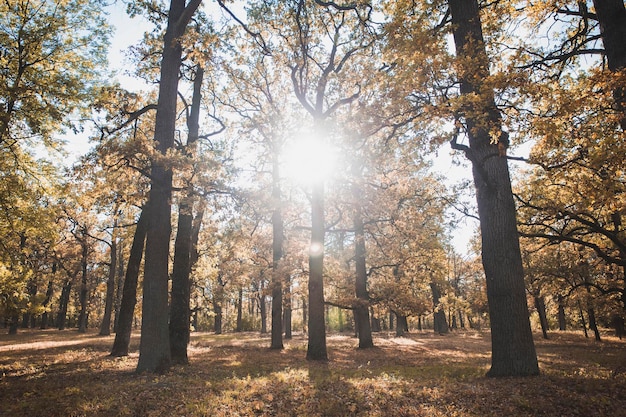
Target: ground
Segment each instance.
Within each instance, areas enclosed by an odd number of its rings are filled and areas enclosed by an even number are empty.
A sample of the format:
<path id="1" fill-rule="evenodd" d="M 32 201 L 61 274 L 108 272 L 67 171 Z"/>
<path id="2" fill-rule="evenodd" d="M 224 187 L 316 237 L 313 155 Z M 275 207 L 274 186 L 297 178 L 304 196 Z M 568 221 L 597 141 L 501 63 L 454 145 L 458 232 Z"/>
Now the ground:
<path id="1" fill-rule="evenodd" d="M 193 334 L 189 351 L 190 365 L 174 367 L 164 375 L 136 374 L 137 352 L 123 358 L 110 358 L 108 354 L 113 338 L 67 331 L 24 331 L 16 336 L 0 335 L 0 416 L 351 416 L 626 416 L 626 342 L 608 336 L 598 343 L 578 333 L 552 332 L 548 341 L 535 336 L 541 376 L 522 378 L 485 378 L 490 360 L 489 332 L 456 332 L 442 336 L 427 332 L 414 333 L 400 339 L 384 333 L 375 336 L 376 348 L 360 350 L 356 339 L 348 335 L 328 335 L 329 362 L 306 362 L 306 337 L 298 335 L 286 343 L 283 351 L 269 350 L 269 336 L 252 333 L 217 335 L 202 333 Z M 134 336 L 131 351 L 137 351 L 138 339 Z"/>

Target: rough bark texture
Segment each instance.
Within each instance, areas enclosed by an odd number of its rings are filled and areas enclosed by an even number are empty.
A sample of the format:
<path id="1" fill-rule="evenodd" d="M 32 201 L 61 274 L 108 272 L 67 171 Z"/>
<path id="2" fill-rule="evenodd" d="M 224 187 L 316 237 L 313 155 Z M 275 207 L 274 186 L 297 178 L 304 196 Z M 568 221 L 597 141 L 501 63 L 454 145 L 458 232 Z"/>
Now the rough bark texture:
<path id="1" fill-rule="evenodd" d="M 129 347 L 137 295 L 138 278 L 143 254 L 147 230 L 147 212 L 148 208 L 144 207 L 139 217 L 132 243 L 122 291 L 122 296 L 115 338 L 110 355 L 116 357 L 127 356 L 129 352 Z"/>
<path id="2" fill-rule="evenodd" d="M 469 145 L 466 154 L 472 163 L 473 174 L 480 220 L 482 244 L 482 259 L 486 277 L 491 326 L 492 350 L 491 368 L 487 376 L 516 376 L 535 375 L 539 373 L 537 359 L 529 320 L 523 275 L 523 269 L 516 225 L 516 215 L 507 161 L 504 155 L 508 142 L 506 133 L 502 132 L 500 114 L 496 107 L 493 93 L 483 82 L 489 75 L 489 63 L 484 44 L 477 0 L 448 0 L 453 26 L 453 33 L 459 65 L 460 90 L 463 97 L 472 98 L 471 105 L 466 105 L 459 111 L 465 122 Z M 492 132 L 498 132 L 497 143 L 492 142 Z"/>
<path id="3" fill-rule="evenodd" d="M 171 229 L 171 212 L 172 172 L 163 161 L 157 160 L 152 162 L 151 177 L 151 187 L 149 195 L 149 212 L 148 230 L 146 238 L 145 265 L 143 288 L 142 319 L 140 350 L 137 372 L 163 372 L 171 366 L 169 333 L 168 289 L 169 251 Z M 168 17 L 168 24 L 164 39 L 161 67 L 159 92 L 155 124 L 155 140 L 157 149 L 164 158 L 174 144 L 176 124 L 176 111 L 178 87 L 178 75 L 181 64 L 182 49 L 178 38 L 183 35 L 188 21 L 200 2 L 193 0 L 186 10 L 185 0 L 171 0 Z"/>
<path id="4" fill-rule="evenodd" d="M 190 336 L 190 325 L 191 259 L 193 248 L 192 240 L 193 236 L 193 215 L 194 195 L 190 187 L 181 198 L 179 205 L 179 211 L 177 233 L 175 243 L 172 277 L 171 300 L 169 329 L 170 343 L 170 351 L 172 362 L 176 364 L 188 364 L 187 348 Z M 199 135 L 199 118 L 201 98 L 201 90 L 203 79 L 203 70 L 198 66 L 196 70 L 190 115 L 187 123 L 188 129 L 187 152 L 189 156 L 193 158 L 195 154 L 196 143 Z"/>
<path id="5" fill-rule="evenodd" d="M 320 183 L 313 186 L 311 201 L 311 217 L 312 221 L 311 242 L 309 250 L 309 280 L 308 284 L 309 302 L 308 327 L 308 345 L 306 359 L 311 360 L 327 360 L 325 321 L 324 298 L 323 273 L 324 241 L 325 232 L 324 215 L 324 185 Z"/>

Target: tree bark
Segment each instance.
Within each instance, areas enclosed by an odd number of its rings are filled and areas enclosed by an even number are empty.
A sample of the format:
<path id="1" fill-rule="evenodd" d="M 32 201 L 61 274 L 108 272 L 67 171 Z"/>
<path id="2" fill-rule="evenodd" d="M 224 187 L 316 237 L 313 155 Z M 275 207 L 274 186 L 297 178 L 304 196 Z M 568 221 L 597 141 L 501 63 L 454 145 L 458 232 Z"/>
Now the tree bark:
<path id="1" fill-rule="evenodd" d="M 309 280 L 308 284 L 309 300 L 308 329 L 308 343 L 306 360 L 327 360 L 326 336 L 325 325 L 324 302 L 323 269 L 324 245 L 325 228 L 324 219 L 324 186 L 321 182 L 312 186 L 311 205 L 311 216 L 312 222 L 311 241 L 309 249 Z"/>
<path id="2" fill-rule="evenodd" d="M 190 337 L 190 327 L 191 259 L 193 248 L 192 242 L 193 228 L 193 219 L 194 193 L 189 185 L 180 200 L 177 233 L 175 243 L 172 277 L 171 300 L 169 330 L 171 361 L 176 364 L 188 364 L 187 348 Z M 190 116 L 187 122 L 188 129 L 187 152 L 191 159 L 195 157 L 196 144 L 199 134 L 199 118 L 201 99 L 201 89 L 203 81 L 203 69 L 197 65 L 194 82 L 194 86 Z"/>
<path id="3" fill-rule="evenodd" d="M 146 236 L 145 265 L 143 287 L 142 320 L 140 350 L 136 372 L 163 372 L 171 366 L 169 334 L 168 290 L 169 254 L 171 227 L 172 170 L 161 160 L 154 160 L 151 166 L 151 186 L 149 194 L 149 207 L 148 231 Z M 200 3 L 200 0 L 192 0 L 186 8 L 185 0 L 171 0 L 162 54 L 159 92 L 155 124 L 155 143 L 158 151 L 164 159 L 168 151 L 173 148 L 176 125 L 176 112 L 178 88 L 178 76 L 181 64 L 182 47 L 178 39 L 183 35 L 189 20 Z"/>
<path id="4" fill-rule="evenodd" d="M 114 341 L 110 355 L 116 357 L 126 356 L 128 355 L 137 295 L 138 278 L 144 249 L 144 244 L 147 232 L 147 212 L 149 209 L 146 205 L 142 211 L 138 220 L 132 243 L 124 280 L 117 329 Z"/>
<path id="5" fill-rule="evenodd" d="M 502 131 L 500 114 L 496 106 L 493 91 L 483 83 L 489 76 L 489 61 L 484 44 L 477 0 L 449 0 L 455 46 L 459 64 L 460 93 L 464 97 L 471 98 L 471 105 L 465 105 L 460 110 L 460 115 L 465 119 L 466 133 L 469 140 L 469 148 L 464 149 L 472 165 L 481 230 L 482 248 L 482 259 L 487 282 L 487 293 L 491 325 L 492 353 L 491 368 L 487 376 L 516 376 L 537 375 L 539 371 L 530 325 L 524 284 L 523 269 L 516 223 L 516 214 L 505 150 L 508 145 L 508 135 Z M 497 132 L 497 143 L 492 142 L 492 133 Z"/>

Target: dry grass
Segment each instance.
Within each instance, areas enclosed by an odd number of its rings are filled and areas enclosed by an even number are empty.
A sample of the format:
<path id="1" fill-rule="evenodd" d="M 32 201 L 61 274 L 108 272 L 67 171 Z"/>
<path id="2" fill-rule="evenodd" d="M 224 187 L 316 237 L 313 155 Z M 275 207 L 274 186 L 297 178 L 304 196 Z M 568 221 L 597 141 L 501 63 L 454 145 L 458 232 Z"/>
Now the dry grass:
<path id="1" fill-rule="evenodd" d="M 165 375 L 135 375 L 137 353 L 125 358 L 107 357 L 113 337 L 98 337 L 92 334 L 80 335 L 74 331 L 34 331 L 15 336 L 0 335 L 0 416 L 7 416 L 389 416 L 626 416 L 626 342 L 611 338 L 599 344 L 578 334 L 553 333 L 550 340 L 536 339 L 542 375 L 537 377 L 488 379 L 484 377 L 489 365 L 489 333 L 456 333 L 444 336 L 423 333 L 397 338 L 382 334 L 375 338 L 376 349 L 356 350 L 356 339 L 343 335 L 331 335 L 328 339 L 330 361 L 325 363 L 305 362 L 306 341 L 301 335 L 287 342 L 284 351 L 268 350 L 269 338 L 252 333 L 219 335 L 193 334 L 190 350 L 191 365 L 175 367 Z M 136 350 L 138 340 L 134 338 L 131 347 Z"/>

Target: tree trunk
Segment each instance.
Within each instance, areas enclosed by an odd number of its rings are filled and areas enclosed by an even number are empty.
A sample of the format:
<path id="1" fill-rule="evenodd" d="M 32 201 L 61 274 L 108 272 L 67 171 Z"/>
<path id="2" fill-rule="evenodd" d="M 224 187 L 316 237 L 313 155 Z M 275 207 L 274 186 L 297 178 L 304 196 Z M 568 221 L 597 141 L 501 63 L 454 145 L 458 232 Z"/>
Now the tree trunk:
<path id="1" fill-rule="evenodd" d="M 377 317 L 375 315 L 372 307 L 370 305 L 370 316 L 371 326 L 372 332 L 380 332 L 381 328 L 380 319 Z"/>
<path id="2" fill-rule="evenodd" d="M 49 319 L 48 306 L 51 302 L 54 290 L 53 283 L 53 279 L 51 278 L 48 283 L 48 285 L 46 293 L 46 297 L 42 304 L 44 311 L 41 318 L 41 322 L 40 329 L 44 330 L 48 328 L 49 323 Z M 56 264 L 53 264 L 52 271 L 53 276 L 56 271 Z"/>
<path id="3" fill-rule="evenodd" d="M 460 114 L 465 120 L 466 133 L 469 140 L 469 148 L 452 143 L 458 148 L 463 148 L 472 165 L 481 230 L 482 246 L 482 258 L 487 284 L 487 295 L 490 313 L 492 348 L 491 368 L 487 376 L 516 376 L 537 375 L 539 371 L 529 318 L 524 283 L 523 269 L 516 223 L 515 208 L 506 156 L 507 134 L 502 131 L 500 113 L 496 107 L 493 91 L 483 84 L 489 75 L 489 62 L 484 44 L 477 0 L 449 0 L 456 51 L 459 67 L 460 90 L 462 97 L 467 97 L 471 103 L 462 107 Z M 499 135 L 497 144 L 492 143 L 493 131 Z"/>
<path id="4" fill-rule="evenodd" d="M 263 292 L 263 288 L 259 296 L 259 310 L 261 318 L 261 334 L 266 334 L 267 332 L 267 309 L 266 296 Z"/>
<path id="5" fill-rule="evenodd" d="M 145 265 L 143 287 L 142 320 L 140 350 L 137 372 L 162 372 L 171 366 L 169 331 L 168 290 L 169 252 L 171 229 L 172 170 L 162 161 L 156 160 L 152 163 L 151 174 L 151 186 L 149 194 L 148 231 L 146 236 Z M 183 35 L 189 20 L 200 3 L 200 0 L 191 0 L 190 6 L 185 7 L 185 0 L 171 0 L 169 9 L 167 29 L 164 38 L 161 67 L 159 92 L 155 122 L 155 141 L 158 152 L 164 157 L 173 146 L 176 127 L 176 112 L 178 88 L 178 77 L 181 64 L 182 47 L 178 39 Z"/>
<path id="6" fill-rule="evenodd" d="M 116 225 L 114 225 L 114 230 L 111 241 L 110 249 L 109 272 L 106 287 L 105 307 L 99 335 L 108 336 L 111 332 L 111 318 L 113 309 L 113 305 L 115 293 L 115 282 L 117 267 L 117 234 L 115 230 Z"/>
<path id="7" fill-rule="evenodd" d="M 113 329 L 114 333 L 118 332 L 119 319 L 121 303 L 123 293 L 123 289 L 125 272 L 124 257 L 123 258 L 124 250 L 123 245 L 120 245 L 118 257 L 117 274 L 118 278 L 115 293 L 113 311 L 114 309 L 114 318 Z"/>
<path id="8" fill-rule="evenodd" d="M 565 309 L 564 300 L 563 296 L 559 295 L 558 298 L 558 316 L 559 330 L 561 331 L 565 331 L 566 329 L 566 322 Z"/>
<path id="9" fill-rule="evenodd" d="M 81 263 L 82 272 L 81 279 L 81 286 L 79 295 L 80 311 L 78 319 L 78 331 L 84 334 L 87 330 L 87 320 L 88 298 L 88 253 L 87 237 L 84 233 L 83 237 Z"/>
<path id="10" fill-rule="evenodd" d="M 594 331 L 594 336 L 596 341 L 601 341 L 601 337 L 597 325 L 597 321 L 595 315 L 595 311 L 593 307 L 592 301 L 591 292 L 589 287 L 587 287 L 587 312 L 589 324 L 589 328 Z"/>
<path id="11" fill-rule="evenodd" d="M 594 0 L 593 2 L 598 20 L 601 29 L 601 33 L 609 70 L 615 72 L 626 68 L 626 9 L 623 0 Z M 615 103 L 615 107 L 620 115 L 620 123 L 622 130 L 626 131 L 626 89 L 623 87 L 618 87 L 613 92 Z"/>
<path id="12" fill-rule="evenodd" d="M 311 241 L 309 249 L 309 280 L 308 284 L 309 302 L 308 333 L 308 343 L 306 360 L 327 360 L 326 336 L 324 306 L 323 264 L 325 227 L 324 220 L 324 185 L 320 183 L 313 185 L 311 200 L 311 216 L 312 222 Z"/>
<path id="13" fill-rule="evenodd" d="M 71 279 L 68 279 L 63 286 L 61 294 L 59 301 L 59 310 L 57 316 L 56 323 L 56 327 L 60 330 L 64 330 L 66 325 L 66 319 L 69 301 L 71 293 L 72 283 Z"/>
<path id="14" fill-rule="evenodd" d="M 147 217 L 148 206 L 144 206 L 138 220 L 131 247 L 123 286 L 117 330 L 110 355 L 116 357 L 127 356 L 129 352 L 129 347 L 137 298 L 137 290 L 139 273 L 142 259 L 147 230 Z"/>
<path id="15" fill-rule="evenodd" d="M 169 332 L 171 361 L 176 364 L 188 364 L 187 347 L 189 343 L 190 333 L 191 254 L 193 250 L 192 246 L 194 194 L 190 184 L 188 189 L 184 191 L 179 203 L 179 211 L 177 233 L 175 243 L 172 278 Z M 194 158 L 196 153 L 196 144 L 199 133 L 199 116 L 201 100 L 201 89 L 203 81 L 203 69 L 197 65 L 190 114 L 187 124 L 188 128 L 187 153 L 189 157 Z"/>
<path id="16" fill-rule="evenodd" d="M 396 337 L 401 337 L 405 335 L 408 331 L 408 323 L 407 316 L 405 315 L 396 314 Z"/>
<path id="17" fill-rule="evenodd" d="M 308 309 L 307 300 L 305 296 L 303 296 L 302 299 L 302 310 L 303 322 L 302 320 L 303 326 L 303 331 L 304 333 L 308 333 L 307 325 L 308 321 L 307 312 L 308 314 Z"/>
<path id="18" fill-rule="evenodd" d="M 274 208 L 272 215 L 272 273 L 271 290 L 272 300 L 271 313 L 272 317 L 271 340 L 270 349 L 284 349 L 282 337 L 283 327 L 283 277 L 284 273 L 281 267 L 281 261 L 284 254 L 283 250 L 284 240 L 284 229 L 282 215 L 282 200 L 280 184 L 280 170 L 279 157 L 281 150 L 277 139 L 275 139 L 273 144 L 272 155 L 272 201 Z"/>
<path id="19" fill-rule="evenodd" d="M 449 329 L 448 328 L 445 311 L 441 307 L 439 304 L 439 301 L 441 297 L 441 292 L 439 287 L 437 283 L 431 281 L 430 285 L 433 298 L 433 327 L 435 333 L 443 334 L 447 334 Z"/>
<path id="20" fill-rule="evenodd" d="M 286 339 L 292 339 L 292 298 L 290 284 L 288 276 L 286 276 L 287 281 L 285 282 L 284 291 L 284 304 L 283 315 L 284 337 Z"/>
<path id="21" fill-rule="evenodd" d="M 213 303 L 215 317 L 214 318 L 214 333 L 218 335 L 223 333 L 222 332 L 222 320 L 223 316 L 222 307 L 220 303 L 215 301 Z"/>
<path id="22" fill-rule="evenodd" d="M 369 312 L 369 295 L 367 287 L 366 255 L 365 238 L 365 232 L 362 215 L 362 210 L 360 202 L 362 197 L 362 193 L 357 181 L 361 179 L 361 169 L 355 161 L 352 168 L 353 177 L 352 192 L 354 201 L 353 214 L 353 225 L 355 232 L 355 282 L 356 302 L 354 315 L 359 339 L 359 348 L 370 348 L 374 347 Z"/>
<path id="23" fill-rule="evenodd" d="M 243 289 L 241 286 L 238 291 L 237 310 L 236 322 L 236 326 L 235 331 L 237 332 L 241 332 L 243 331 L 242 320 L 242 315 L 243 293 Z"/>
<path id="24" fill-rule="evenodd" d="M 548 325 L 546 312 L 545 303 L 543 296 L 535 295 L 534 298 L 535 307 L 537 310 L 539 316 L 542 333 L 544 339 L 548 339 Z"/>
<path id="25" fill-rule="evenodd" d="M 583 311 L 582 306 L 579 299 L 578 303 L 579 313 L 580 314 L 581 322 L 584 333 L 585 338 L 586 338 L 590 337 L 588 335 L 586 322 Z"/>

